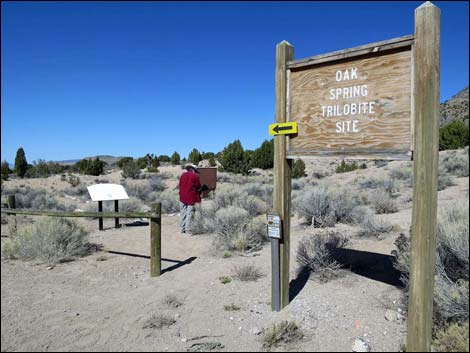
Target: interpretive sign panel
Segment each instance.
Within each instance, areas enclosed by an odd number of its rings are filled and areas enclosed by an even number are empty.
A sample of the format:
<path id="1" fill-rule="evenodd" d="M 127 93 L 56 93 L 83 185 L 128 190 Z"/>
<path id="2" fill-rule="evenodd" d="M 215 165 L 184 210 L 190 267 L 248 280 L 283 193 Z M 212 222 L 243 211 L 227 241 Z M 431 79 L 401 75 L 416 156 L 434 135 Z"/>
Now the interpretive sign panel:
<path id="1" fill-rule="evenodd" d="M 287 62 L 287 121 L 298 123 L 298 135 L 288 139 L 287 158 L 314 156 L 342 155 L 353 158 L 410 159 L 412 144 L 411 108 L 412 84 L 411 75 L 412 59 L 412 37 L 408 36 L 311 58 Z"/>
<path id="2" fill-rule="evenodd" d="M 272 238 L 280 239 L 281 237 L 280 227 L 281 223 L 280 216 L 276 215 L 267 215 L 268 235 L 271 239 Z"/>
<path id="3" fill-rule="evenodd" d="M 126 192 L 122 185 L 114 184 L 96 184 L 87 187 L 89 193 L 92 201 L 104 201 L 117 200 L 121 200 L 130 199 Z"/>

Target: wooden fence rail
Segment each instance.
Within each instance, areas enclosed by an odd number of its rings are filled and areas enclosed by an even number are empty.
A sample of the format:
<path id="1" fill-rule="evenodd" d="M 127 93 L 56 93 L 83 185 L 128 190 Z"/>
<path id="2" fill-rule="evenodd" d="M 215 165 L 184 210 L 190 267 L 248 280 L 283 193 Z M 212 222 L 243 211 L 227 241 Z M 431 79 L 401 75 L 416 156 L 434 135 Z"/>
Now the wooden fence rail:
<path id="1" fill-rule="evenodd" d="M 112 218 L 148 218 L 150 226 L 150 277 L 160 276 L 161 272 L 161 203 L 155 203 L 151 204 L 151 212 L 77 212 L 55 211 L 32 209 L 19 209 L 15 208 L 16 205 L 14 195 L 9 195 L 9 208 L 1 208 L 1 212 L 12 216 L 21 215 L 39 216 L 62 217 L 81 217 Z M 16 225 L 16 216 L 14 220 Z"/>

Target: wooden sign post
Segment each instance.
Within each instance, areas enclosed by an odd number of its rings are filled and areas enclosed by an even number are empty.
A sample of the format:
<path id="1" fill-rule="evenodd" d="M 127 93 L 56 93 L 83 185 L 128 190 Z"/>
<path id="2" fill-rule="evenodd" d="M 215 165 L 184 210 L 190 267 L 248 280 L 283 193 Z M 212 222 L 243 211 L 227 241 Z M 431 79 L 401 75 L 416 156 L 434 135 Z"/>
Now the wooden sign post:
<path id="1" fill-rule="evenodd" d="M 284 40 L 276 46 L 276 121 L 270 128 L 274 136 L 274 211 L 279 214 L 282 227 L 279 252 L 280 272 L 280 306 L 273 302 L 273 310 L 283 309 L 289 302 L 289 253 L 290 231 L 291 175 L 292 159 L 328 156 L 340 156 L 344 158 L 406 160 L 414 159 L 414 174 L 408 330 L 408 351 L 429 351 L 431 339 L 437 198 L 439 86 L 440 10 L 431 3 L 427 2 L 415 10 L 415 34 L 293 61 L 293 46 Z M 281 134 L 279 128 L 296 122 L 297 134 L 292 136 Z"/>

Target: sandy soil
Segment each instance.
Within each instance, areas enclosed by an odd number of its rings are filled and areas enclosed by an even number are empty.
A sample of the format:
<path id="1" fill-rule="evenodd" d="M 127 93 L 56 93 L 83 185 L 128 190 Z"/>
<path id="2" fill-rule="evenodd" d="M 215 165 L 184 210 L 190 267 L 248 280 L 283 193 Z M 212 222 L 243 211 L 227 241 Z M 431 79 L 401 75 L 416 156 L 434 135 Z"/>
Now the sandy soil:
<path id="1" fill-rule="evenodd" d="M 43 264 L 1 259 L 1 351 L 184 351 L 197 348 L 193 344 L 205 342 L 219 342 L 221 351 L 262 351 L 262 330 L 282 320 L 296 320 L 305 335 L 301 341 L 278 349 L 294 351 L 350 351 L 356 338 L 361 337 L 370 344 L 372 351 L 399 351 L 406 338 L 406 322 L 400 319 L 388 320 L 384 316 L 389 308 L 398 314 L 401 310 L 401 291 L 396 274 L 391 267 L 391 251 L 395 248 L 393 243 L 400 231 L 408 231 L 411 220 L 411 203 L 404 198 L 397 213 L 386 215 L 387 219 L 400 227 L 380 240 L 356 238 L 354 227 L 337 224 L 332 230 L 351 235 L 351 245 L 348 249 L 351 262 L 338 278 L 323 284 L 314 277 L 308 279 L 297 275 L 295 253 L 299 239 L 325 231 L 306 226 L 296 216 L 292 219 L 291 236 L 291 304 L 279 313 L 270 310 L 271 284 L 270 245 L 250 256 L 235 255 L 225 259 L 212 251 L 212 237 L 208 235 L 188 237 L 178 233 L 178 215 L 164 215 L 162 221 L 162 239 L 163 275 L 151 278 L 149 274 L 149 228 L 146 224 L 113 229 L 114 220 L 105 220 L 105 231 L 97 231 L 97 221 L 80 220 L 90 231 L 91 242 L 104 246 L 102 250 L 84 258 L 58 265 L 51 269 Z M 234 266 L 252 263 L 262 269 L 264 277 L 255 282 L 242 282 L 236 279 L 223 285 L 218 277 L 233 275 Z M 468 178 L 457 178 L 456 184 L 438 193 L 441 206 L 468 193 Z M 388 172 L 372 166 L 366 170 L 331 176 L 327 182 L 341 184 L 354 183 L 364 177 Z M 145 322 L 153 315 L 169 315 L 177 321 L 167 329 L 144 328 Z M 61 188 L 59 176 L 43 180 L 14 181 L 10 183 L 44 183 L 44 187 Z M 167 295 L 176 296 L 184 304 L 175 309 L 163 301 Z M 223 305 L 240 305 L 240 311 L 225 311 Z M 2 226 L 2 245 L 8 233 L 8 226 Z M 102 176 L 110 182 L 118 182 L 119 176 Z M 401 194 L 409 196 L 411 190 L 403 189 Z"/>

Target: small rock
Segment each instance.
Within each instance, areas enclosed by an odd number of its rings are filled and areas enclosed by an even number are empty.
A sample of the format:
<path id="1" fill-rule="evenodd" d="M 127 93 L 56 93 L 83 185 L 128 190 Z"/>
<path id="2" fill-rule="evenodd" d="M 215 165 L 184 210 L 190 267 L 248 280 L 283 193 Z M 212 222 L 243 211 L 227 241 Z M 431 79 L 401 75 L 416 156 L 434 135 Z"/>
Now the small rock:
<path id="1" fill-rule="evenodd" d="M 387 310 L 385 313 L 385 319 L 388 321 L 392 321 L 396 320 L 397 316 L 397 313 L 395 311 L 391 310 Z"/>
<path id="2" fill-rule="evenodd" d="M 49 266 L 45 269 L 50 270 L 51 270 L 55 267 L 53 266 Z"/>
<path id="3" fill-rule="evenodd" d="M 355 352 L 370 352 L 371 349 L 369 344 L 361 338 L 356 338 L 352 346 L 352 351 Z"/>
<path id="4" fill-rule="evenodd" d="M 257 327 L 255 327 L 251 329 L 250 332 L 251 334 L 256 335 L 260 335 L 262 332 L 262 330 Z"/>
<path id="5" fill-rule="evenodd" d="M 76 315 L 77 316 L 79 316 L 81 314 L 77 312 Z"/>
<path id="6" fill-rule="evenodd" d="M 181 341 L 183 342 L 187 342 L 187 338 L 182 338 Z"/>

